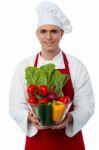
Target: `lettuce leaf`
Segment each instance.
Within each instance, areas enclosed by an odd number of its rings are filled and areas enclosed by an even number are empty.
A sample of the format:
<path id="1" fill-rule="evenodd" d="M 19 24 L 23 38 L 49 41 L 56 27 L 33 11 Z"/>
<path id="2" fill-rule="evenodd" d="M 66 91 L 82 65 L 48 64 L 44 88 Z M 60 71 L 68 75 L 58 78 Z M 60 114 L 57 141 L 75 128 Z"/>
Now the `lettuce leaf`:
<path id="1" fill-rule="evenodd" d="M 52 85 L 55 85 L 56 88 L 55 89 L 56 93 L 60 95 L 60 96 L 63 95 L 62 89 L 64 85 L 67 81 L 69 79 L 69 75 L 66 74 L 62 74 L 60 71 L 55 69 L 55 65 L 50 63 L 51 64 L 42 65 L 42 66 L 38 68 L 36 67 L 28 66 L 25 70 L 25 78 L 27 82 L 27 86 L 31 84 L 34 84 L 38 86 L 42 84 L 47 85 L 50 91 L 52 87 Z"/>
<path id="2" fill-rule="evenodd" d="M 48 86 L 50 90 L 52 87 L 52 85 L 55 85 L 56 89 L 55 87 L 56 94 L 57 92 L 60 96 L 63 95 L 62 89 L 64 85 L 65 83 L 66 85 L 66 81 L 69 79 L 69 75 L 63 74 L 61 74 L 61 72 L 57 70 L 53 70 L 55 71 L 51 74 Z"/>

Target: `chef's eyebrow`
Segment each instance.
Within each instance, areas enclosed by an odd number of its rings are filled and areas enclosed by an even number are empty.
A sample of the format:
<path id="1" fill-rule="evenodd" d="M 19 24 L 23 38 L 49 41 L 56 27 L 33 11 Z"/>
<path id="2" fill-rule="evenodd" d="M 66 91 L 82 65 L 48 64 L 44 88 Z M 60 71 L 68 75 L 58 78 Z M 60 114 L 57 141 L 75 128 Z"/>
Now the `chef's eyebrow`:
<path id="1" fill-rule="evenodd" d="M 40 29 L 39 32 L 43 33 L 47 31 L 46 29 Z"/>
<path id="2" fill-rule="evenodd" d="M 56 29 L 49 30 L 45 29 L 40 29 L 39 31 L 42 33 L 49 32 L 47 31 L 54 33 L 56 33 L 60 30 Z"/>

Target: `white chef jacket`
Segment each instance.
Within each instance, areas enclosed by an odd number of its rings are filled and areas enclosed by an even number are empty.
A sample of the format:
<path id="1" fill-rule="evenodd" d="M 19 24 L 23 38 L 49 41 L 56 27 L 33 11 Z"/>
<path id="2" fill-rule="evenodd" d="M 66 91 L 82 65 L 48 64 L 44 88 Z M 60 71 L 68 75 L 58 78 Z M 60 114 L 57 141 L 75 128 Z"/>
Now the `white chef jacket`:
<path id="1" fill-rule="evenodd" d="M 66 54 L 69 64 L 69 66 L 71 77 L 72 82 L 74 90 L 74 96 L 73 103 L 75 106 L 74 110 L 71 113 L 73 117 L 73 124 L 68 125 L 66 128 L 65 133 L 68 137 L 72 137 L 73 136 L 81 130 L 85 124 L 86 124 L 93 114 L 95 105 L 94 96 L 92 87 L 90 79 L 88 72 L 82 62 L 76 58 L 67 54 L 67 56 Z M 33 66 L 35 61 L 36 55 L 32 56 L 31 56 L 22 61 L 17 67 L 14 74 L 11 84 L 10 92 L 9 97 L 9 110 L 10 114 L 12 117 L 17 123 L 22 130 L 27 136 L 31 137 L 37 134 L 38 130 L 33 124 L 29 123 L 27 119 L 28 113 L 28 109 L 29 109 L 26 103 L 27 96 L 26 89 L 25 70 L 26 67 L 29 66 Z M 56 65 L 56 69 L 61 69 L 65 67 L 63 59 L 62 51 L 61 51 L 51 60 L 46 60 L 39 54 L 38 62 L 37 67 L 41 67 L 40 66 L 45 64 L 52 63 Z"/>

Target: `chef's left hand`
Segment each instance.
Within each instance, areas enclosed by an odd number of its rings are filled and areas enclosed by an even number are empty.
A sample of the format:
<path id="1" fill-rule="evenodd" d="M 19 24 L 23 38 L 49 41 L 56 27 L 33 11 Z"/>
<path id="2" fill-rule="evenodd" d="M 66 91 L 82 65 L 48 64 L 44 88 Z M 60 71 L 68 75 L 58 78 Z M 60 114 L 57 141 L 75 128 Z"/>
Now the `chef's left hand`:
<path id="1" fill-rule="evenodd" d="M 71 114 L 69 113 L 67 113 L 66 117 L 64 119 L 61 123 L 56 125 L 57 126 L 55 126 L 50 129 L 58 129 L 58 130 L 66 127 L 69 123 L 73 124 L 73 118 Z"/>

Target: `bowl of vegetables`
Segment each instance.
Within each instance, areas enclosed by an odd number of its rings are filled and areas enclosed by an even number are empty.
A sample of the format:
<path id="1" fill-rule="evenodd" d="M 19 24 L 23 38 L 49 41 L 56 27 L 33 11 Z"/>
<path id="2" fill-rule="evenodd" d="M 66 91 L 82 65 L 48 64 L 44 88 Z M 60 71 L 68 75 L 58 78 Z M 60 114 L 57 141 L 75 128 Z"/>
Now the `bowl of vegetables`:
<path id="1" fill-rule="evenodd" d="M 70 99 L 68 96 L 64 96 L 63 92 L 62 91 L 63 86 L 64 86 L 69 78 L 69 76 L 65 74 L 61 74 L 61 72 L 55 69 L 55 65 L 53 64 L 46 64 L 48 65 L 44 65 L 39 68 L 34 67 L 30 66 L 26 68 L 25 73 L 25 77 L 27 85 L 26 86 L 27 100 L 26 100 L 29 107 L 32 111 L 34 116 L 35 116 L 39 119 L 41 124 L 43 127 L 48 126 L 53 126 L 62 121 L 66 115 L 71 105 Z"/>

